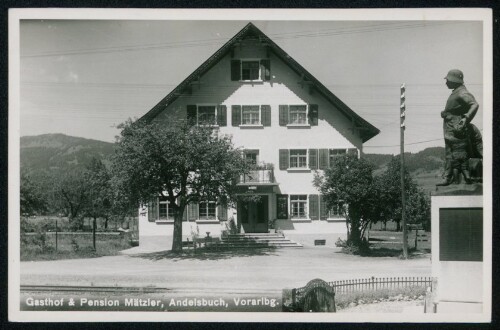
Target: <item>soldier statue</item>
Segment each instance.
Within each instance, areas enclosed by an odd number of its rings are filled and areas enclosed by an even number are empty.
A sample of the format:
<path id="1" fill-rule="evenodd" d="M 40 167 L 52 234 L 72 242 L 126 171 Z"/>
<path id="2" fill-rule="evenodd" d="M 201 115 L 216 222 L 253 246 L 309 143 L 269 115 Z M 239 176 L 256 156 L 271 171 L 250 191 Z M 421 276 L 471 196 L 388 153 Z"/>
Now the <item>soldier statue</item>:
<path id="1" fill-rule="evenodd" d="M 453 91 L 447 101 L 445 110 L 440 113 L 443 120 L 443 126 L 445 145 L 445 167 L 443 180 L 435 185 L 440 186 L 446 186 L 452 183 L 462 174 L 466 183 L 468 184 L 472 183 L 469 164 L 471 158 L 478 159 L 482 159 L 482 137 L 480 131 L 471 122 L 478 110 L 479 106 L 474 97 L 464 86 L 463 73 L 459 70 L 454 69 L 449 71 L 446 77 L 446 86 Z M 472 169 L 478 171 L 478 169 Z"/>

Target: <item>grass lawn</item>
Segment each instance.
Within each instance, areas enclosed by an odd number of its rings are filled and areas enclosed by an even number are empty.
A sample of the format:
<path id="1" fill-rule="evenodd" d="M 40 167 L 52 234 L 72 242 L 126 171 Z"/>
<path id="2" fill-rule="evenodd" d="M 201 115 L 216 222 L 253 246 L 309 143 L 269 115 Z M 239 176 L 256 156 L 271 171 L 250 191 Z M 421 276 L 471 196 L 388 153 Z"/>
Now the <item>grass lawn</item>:
<path id="1" fill-rule="evenodd" d="M 59 234 L 57 241 L 57 251 L 56 248 L 56 237 L 55 233 L 36 233 L 33 235 L 25 235 L 22 240 L 20 252 L 21 254 L 21 261 L 52 260 L 62 259 L 89 258 L 104 256 L 117 255 L 119 251 L 131 248 L 130 235 L 126 234 L 96 234 L 96 251 L 93 247 L 93 238 L 91 233 L 81 233 Z"/>

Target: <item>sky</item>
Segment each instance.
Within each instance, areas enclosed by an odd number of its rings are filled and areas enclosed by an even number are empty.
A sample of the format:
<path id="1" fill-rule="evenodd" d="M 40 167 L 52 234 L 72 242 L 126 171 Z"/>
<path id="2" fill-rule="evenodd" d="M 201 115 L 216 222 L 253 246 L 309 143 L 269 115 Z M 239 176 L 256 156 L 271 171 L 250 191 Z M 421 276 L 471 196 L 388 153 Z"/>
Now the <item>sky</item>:
<path id="1" fill-rule="evenodd" d="M 51 133 L 58 133 L 112 142 L 119 133 L 117 126 L 129 118 L 141 117 L 250 21 L 161 20 L 21 20 L 20 29 L 20 112 L 21 136 Z M 465 84 L 480 104 L 480 109 L 473 123 L 482 130 L 483 98 L 483 48 L 482 21 L 314 21 L 261 21 L 251 20 L 254 24 L 357 113 L 382 132 L 364 144 L 364 153 L 399 153 L 399 120 L 400 84 L 406 84 L 406 114 L 405 151 L 416 152 L 432 146 L 444 146 L 440 114 L 451 91 L 446 88 L 444 78 L 448 70 L 457 68 L 463 70 Z"/>

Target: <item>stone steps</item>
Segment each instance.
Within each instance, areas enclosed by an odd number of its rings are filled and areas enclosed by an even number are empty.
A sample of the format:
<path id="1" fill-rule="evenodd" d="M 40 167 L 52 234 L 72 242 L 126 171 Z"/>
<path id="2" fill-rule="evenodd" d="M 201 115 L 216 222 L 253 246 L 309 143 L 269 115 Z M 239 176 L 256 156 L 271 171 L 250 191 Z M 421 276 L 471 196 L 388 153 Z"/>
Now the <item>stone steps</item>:
<path id="1" fill-rule="evenodd" d="M 247 233 L 243 234 L 231 234 L 221 239 L 220 246 L 226 248 L 258 248 L 271 247 L 275 248 L 294 247 L 302 247 L 302 245 L 293 241 L 279 234 L 265 233 Z"/>

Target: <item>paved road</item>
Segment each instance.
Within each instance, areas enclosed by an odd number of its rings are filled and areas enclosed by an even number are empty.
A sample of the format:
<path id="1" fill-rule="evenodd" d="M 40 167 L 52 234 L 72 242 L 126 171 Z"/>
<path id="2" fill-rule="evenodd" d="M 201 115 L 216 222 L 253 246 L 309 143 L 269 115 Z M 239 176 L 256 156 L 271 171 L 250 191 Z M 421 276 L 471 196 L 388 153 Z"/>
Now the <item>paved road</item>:
<path id="1" fill-rule="evenodd" d="M 181 256 L 171 254 L 169 251 L 131 254 L 90 259 L 26 262 L 21 262 L 21 284 L 40 285 L 44 284 L 59 285 L 134 286 L 154 286 L 170 288 L 174 292 L 190 295 L 221 293 L 234 294 L 248 294 L 271 293 L 280 294 L 282 289 L 304 286 L 310 279 L 319 278 L 327 281 L 370 277 L 431 276 L 431 266 L 430 255 L 408 260 L 401 260 L 395 257 L 366 257 L 352 256 L 339 253 L 337 248 L 325 247 L 306 247 L 297 249 L 259 250 L 218 253 L 214 252 L 201 255 L 185 254 Z"/>

